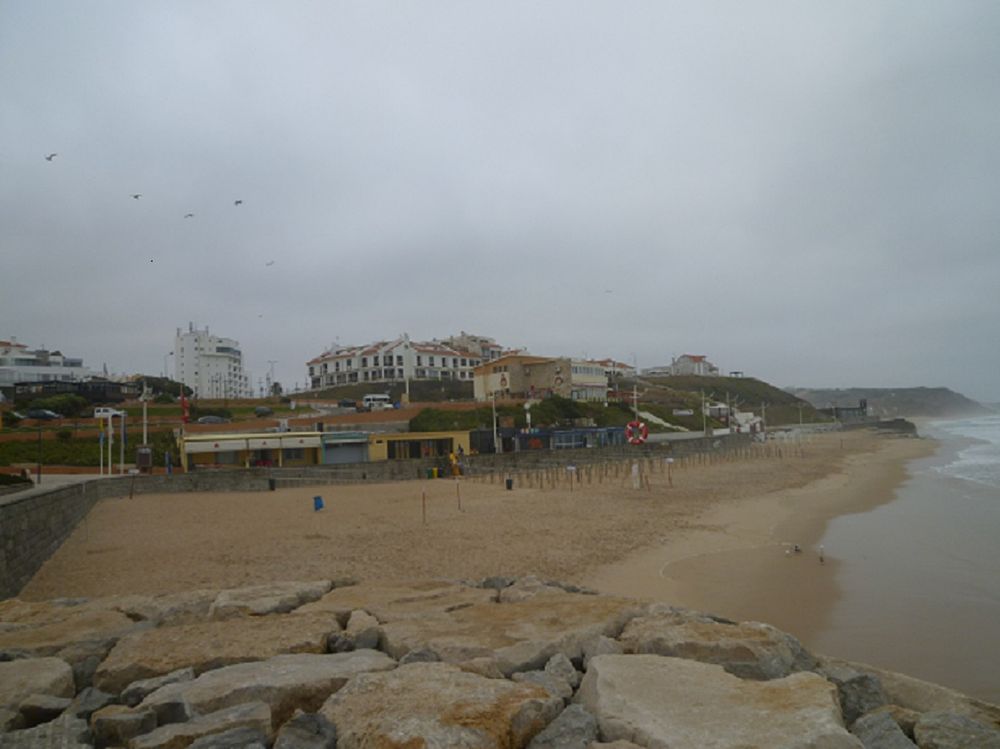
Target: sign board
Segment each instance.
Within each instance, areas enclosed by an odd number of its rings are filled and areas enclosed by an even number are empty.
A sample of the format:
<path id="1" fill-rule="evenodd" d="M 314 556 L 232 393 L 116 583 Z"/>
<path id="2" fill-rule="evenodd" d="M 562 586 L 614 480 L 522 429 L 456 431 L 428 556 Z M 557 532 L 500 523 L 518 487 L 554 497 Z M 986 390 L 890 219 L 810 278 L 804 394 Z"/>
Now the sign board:
<path id="1" fill-rule="evenodd" d="M 672 413 L 675 416 L 693 416 L 695 412 L 691 409 L 673 409 Z"/>

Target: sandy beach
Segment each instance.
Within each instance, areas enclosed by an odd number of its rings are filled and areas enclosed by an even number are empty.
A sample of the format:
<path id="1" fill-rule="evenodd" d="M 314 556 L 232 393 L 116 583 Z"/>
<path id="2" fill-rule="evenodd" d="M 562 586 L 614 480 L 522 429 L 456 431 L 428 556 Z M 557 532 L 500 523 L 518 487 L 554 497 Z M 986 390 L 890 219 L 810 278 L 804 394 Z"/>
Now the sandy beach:
<path id="1" fill-rule="evenodd" d="M 829 550 L 825 564 L 819 564 L 813 545 L 830 517 L 889 500 L 908 459 L 931 451 L 930 441 L 881 437 L 861 431 L 812 436 L 800 442 L 774 443 L 723 459 L 676 462 L 669 481 L 664 463 L 657 464 L 646 487 L 636 490 L 626 472 L 581 474 L 579 483 L 528 487 L 525 475 L 510 492 L 500 483 L 471 479 L 312 487 L 256 493 L 146 495 L 101 501 L 20 594 L 25 599 L 163 592 L 238 586 L 270 581 L 352 577 L 362 579 L 475 578 L 491 575 L 535 575 L 588 585 L 607 592 L 655 598 L 740 618 L 760 618 L 805 637 L 819 624 L 835 591 L 836 549 Z M 802 544 L 805 553 L 786 555 L 783 541 Z M 324 497 L 325 510 L 313 512 L 313 496 Z"/>

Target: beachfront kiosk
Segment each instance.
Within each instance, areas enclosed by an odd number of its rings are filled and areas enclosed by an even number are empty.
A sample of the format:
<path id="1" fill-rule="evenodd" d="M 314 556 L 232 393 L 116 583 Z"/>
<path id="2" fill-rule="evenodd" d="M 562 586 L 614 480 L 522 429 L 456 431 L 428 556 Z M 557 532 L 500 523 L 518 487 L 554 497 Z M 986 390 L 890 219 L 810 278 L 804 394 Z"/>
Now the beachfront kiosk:
<path id="1" fill-rule="evenodd" d="M 179 437 L 182 470 L 269 467 L 297 467 L 443 457 L 460 450 L 467 453 L 470 448 L 469 432 L 376 433 L 303 431 L 275 433 L 196 433 Z"/>

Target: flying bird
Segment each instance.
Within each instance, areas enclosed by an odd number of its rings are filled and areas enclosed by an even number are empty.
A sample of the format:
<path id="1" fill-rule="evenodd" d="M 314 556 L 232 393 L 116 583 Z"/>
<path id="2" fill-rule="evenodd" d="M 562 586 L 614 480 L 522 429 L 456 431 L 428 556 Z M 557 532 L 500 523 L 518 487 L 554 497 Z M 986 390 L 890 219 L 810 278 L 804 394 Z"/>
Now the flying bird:
<path id="1" fill-rule="evenodd" d="M 135 193 L 137 194 L 133 194 L 129 195 L 134 199 L 137 200 L 141 198 L 143 194 L 139 193 Z"/>
<path id="2" fill-rule="evenodd" d="M 243 200 L 242 199 L 238 199 L 234 201 L 234 206 L 239 206 L 243 204 Z"/>
<path id="3" fill-rule="evenodd" d="M 45 156 L 44 159 L 50 162 L 54 160 L 54 158 L 58 156 L 58 154 L 56 153 L 50 153 Z"/>
<path id="4" fill-rule="evenodd" d="M 187 213 L 182 217 L 186 219 L 194 217 L 195 214 L 193 213 Z"/>
<path id="5" fill-rule="evenodd" d="M 266 266 L 273 266 L 275 262 L 274 260 L 270 260 L 265 263 Z"/>

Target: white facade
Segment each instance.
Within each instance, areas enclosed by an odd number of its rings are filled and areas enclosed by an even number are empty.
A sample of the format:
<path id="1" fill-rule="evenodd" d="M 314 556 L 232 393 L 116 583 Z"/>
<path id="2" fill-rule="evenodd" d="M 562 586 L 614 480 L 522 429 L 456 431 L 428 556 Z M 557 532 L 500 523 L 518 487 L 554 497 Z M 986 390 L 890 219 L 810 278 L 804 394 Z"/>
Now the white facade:
<path id="1" fill-rule="evenodd" d="M 65 381 L 82 381 L 94 376 L 94 372 L 83 366 L 82 359 L 66 357 L 60 351 L 50 351 L 42 349 L 30 350 L 23 344 L 12 341 L 0 340 L 0 386 L 8 387 L 20 382 Z"/>
<path id="2" fill-rule="evenodd" d="M 174 379 L 193 389 L 195 397 L 206 398 L 243 398 L 252 397 L 252 390 L 248 374 L 244 372 L 242 356 L 238 341 L 209 334 L 207 326 L 204 330 L 197 330 L 189 323 L 189 330 L 185 333 L 178 327 L 174 345 Z"/>
<path id="3" fill-rule="evenodd" d="M 308 380 L 312 389 L 359 383 L 378 383 L 385 384 L 402 383 L 408 380 L 444 380 L 473 381 L 473 367 L 482 363 L 482 357 L 435 342 L 424 343 L 412 341 L 404 334 L 393 341 L 382 341 L 363 346 L 349 346 L 332 349 L 308 362 Z"/>

